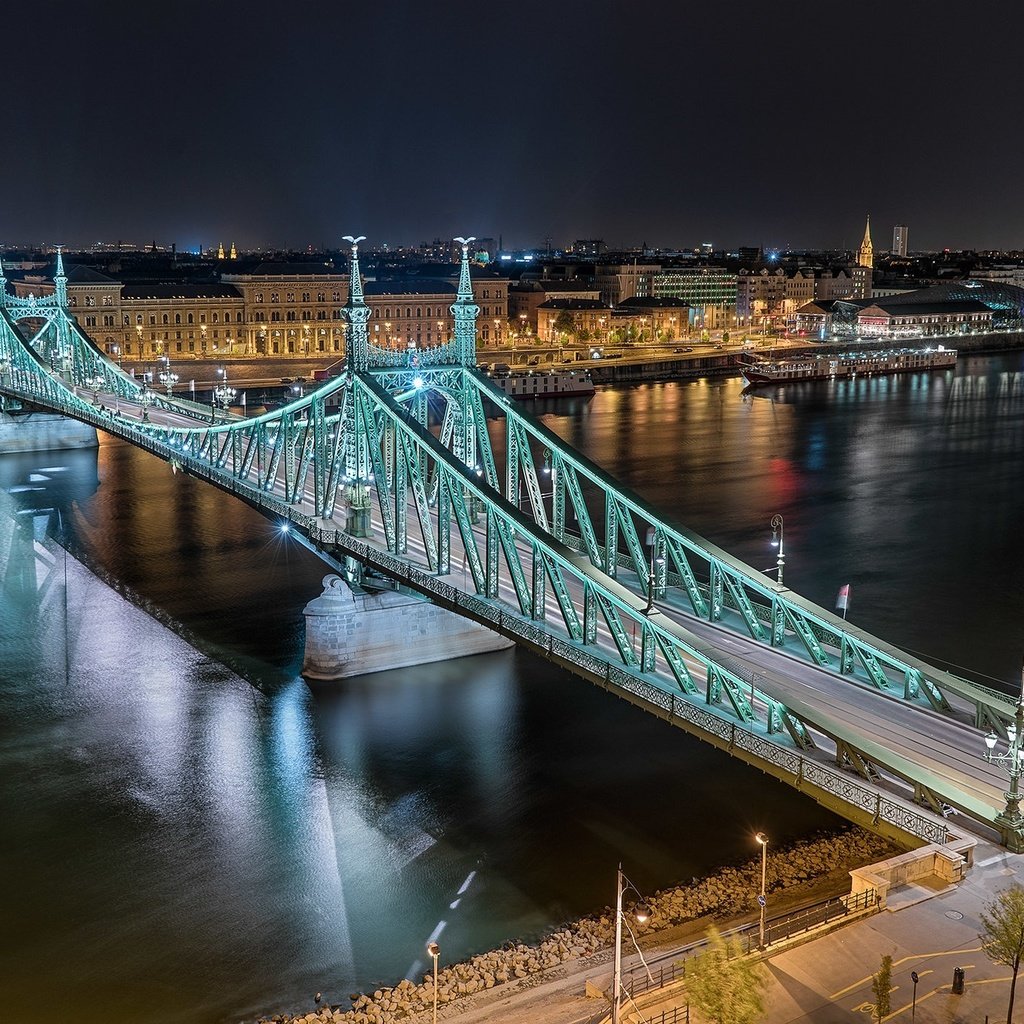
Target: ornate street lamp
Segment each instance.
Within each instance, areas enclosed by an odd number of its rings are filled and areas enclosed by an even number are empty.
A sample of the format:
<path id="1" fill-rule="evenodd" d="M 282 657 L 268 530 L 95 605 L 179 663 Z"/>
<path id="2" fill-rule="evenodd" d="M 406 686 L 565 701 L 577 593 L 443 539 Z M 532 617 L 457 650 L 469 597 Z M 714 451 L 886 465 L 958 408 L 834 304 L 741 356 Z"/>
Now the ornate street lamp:
<path id="1" fill-rule="evenodd" d="M 1011 851 L 1017 853 L 1024 852 L 1024 821 L 1020 809 L 1021 797 L 1020 782 L 1024 769 L 1024 669 L 1022 669 L 1021 693 L 1016 706 L 1014 721 L 1007 726 L 1008 750 L 1000 755 L 995 752 L 999 739 L 992 731 L 985 738 L 986 760 L 1002 768 L 1008 775 L 1010 784 L 1008 789 L 1003 795 L 1006 801 L 1005 808 L 993 819 L 1001 831 L 1004 843 Z"/>
<path id="2" fill-rule="evenodd" d="M 617 885 L 614 950 L 614 964 L 611 1024 L 620 1024 L 621 980 L 621 952 L 622 926 L 624 922 L 623 899 L 626 889 L 632 889 L 635 894 L 642 899 L 641 894 L 623 873 L 620 862 L 617 872 Z M 649 919 L 649 912 L 646 906 L 640 902 L 633 909 L 633 914 L 638 923 L 643 924 Z"/>
<path id="3" fill-rule="evenodd" d="M 165 386 L 169 397 L 172 393 L 173 387 L 179 379 L 179 376 L 171 371 L 170 357 L 165 355 L 159 358 L 165 363 L 165 370 L 157 375 L 159 379 Z"/>
<path id="4" fill-rule="evenodd" d="M 226 369 L 222 368 L 218 368 L 217 372 L 218 376 L 223 376 L 223 381 L 214 390 L 214 395 L 217 402 L 221 404 L 225 412 L 227 412 L 237 393 L 235 389 L 231 388 L 228 382 Z"/>

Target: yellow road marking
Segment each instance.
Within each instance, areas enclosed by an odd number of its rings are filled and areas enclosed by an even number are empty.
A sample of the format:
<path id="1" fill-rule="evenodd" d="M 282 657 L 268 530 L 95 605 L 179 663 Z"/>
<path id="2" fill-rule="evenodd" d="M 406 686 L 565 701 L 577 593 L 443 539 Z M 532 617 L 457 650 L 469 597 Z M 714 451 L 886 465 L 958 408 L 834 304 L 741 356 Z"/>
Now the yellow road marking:
<path id="1" fill-rule="evenodd" d="M 944 984 L 928 991 L 921 995 L 916 1001 L 921 1004 L 933 996 L 948 993 L 951 988 L 951 984 Z M 978 979 L 965 984 L 965 988 L 992 983 L 1003 983 L 1011 981 L 1011 975 L 988 979 Z M 890 1013 L 883 1020 L 888 1021 L 911 1009 L 913 1005 L 913 1001 Z M 855 1012 L 872 1012 L 875 1004 L 865 1002 L 855 1007 Z"/>
<path id="2" fill-rule="evenodd" d="M 902 964 L 912 961 L 941 956 L 962 955 L 968 952 L 981 951 L 982 947 L 973 947 L 969 948 L 910 955 L 893 962 L 892 967 L 895 968 Z M 832 994 L 829 998 L 834 1000 L 854 990 L 864 984 L 869 983 L 875 975 L 871 974 Z"/>

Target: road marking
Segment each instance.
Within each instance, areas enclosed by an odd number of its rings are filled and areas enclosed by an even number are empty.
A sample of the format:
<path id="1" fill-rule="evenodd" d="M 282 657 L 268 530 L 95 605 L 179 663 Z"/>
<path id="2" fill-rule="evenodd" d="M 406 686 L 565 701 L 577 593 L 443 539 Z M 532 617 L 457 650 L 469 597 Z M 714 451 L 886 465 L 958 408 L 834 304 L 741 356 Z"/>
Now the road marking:
<path id="1" fill-rule="evenodd" d="M 911 955 L 892 962 L 893 968 L 910 961 L 924 959 L 932 957 L 956 955 L 962 955 L 968 952 L 982 951 L 982 947 L 973 947 L 965 949 L 958 949 Z M 871 974 L 861 979 L 831 995 L 829 999 L 834 1000 L 871 981 L 875 975 Z"/>
<path id="2" fill-rule="evenodd" d="M 1008 859 L 1008 854 L 997 854 L 986 859 L 975 862 L 975 866 L 982 867 L 988 866 L 995 863 L 1004 862 Z"/>

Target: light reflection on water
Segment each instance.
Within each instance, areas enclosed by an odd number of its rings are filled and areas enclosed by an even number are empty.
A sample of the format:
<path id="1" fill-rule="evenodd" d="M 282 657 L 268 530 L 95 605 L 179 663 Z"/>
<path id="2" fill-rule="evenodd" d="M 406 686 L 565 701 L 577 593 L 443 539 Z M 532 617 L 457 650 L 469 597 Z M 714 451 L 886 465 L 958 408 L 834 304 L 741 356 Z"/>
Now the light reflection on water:
<path id="1" fill-rule="evenodd" d="M 0 978 L 12 1021 L 35 1019 L 41 992 L 57 990 L 81 1021 L 205 1022 L 305 1006 L 318 989 L 331 999 L 423 969 L 423 942 L 437 930 L 446 962 L 608 903 L 615 862 L 622 858 L 641 887 L 654 888 L 750 853 L 750 834 L 763 827 L 779 842 L 832 820 L 802 798 L 606 694 L 526 655 L 506 652 L 309 689 L 295 674 L 301 659 L 302 605 L 318 592 L 324 566 L 240 504 L 122 444 L 107 439 L 99 452 L 0 459 L 1 523 L 11 523 L 14 509 L 60 509 L 74 546 L 133 589 L 154 614 L 181 622 L 200 652 L 68 563 L 70 671 L 65 678 L 62 558 L 49 556 L 50 588 L 41 596 L 9 527 L 0 528 L 0 558 L 7 558 L 0 608 L 0 815 L 17 841 L 0 847 L 0 870 L 13 881 Z M 1022 557 L 1007 510 L 1020 502 L 1023 412 L 1019 357 L 966 361 L 952 381 L 941 375 L 787 389 L 766 398 L 743 398 L 738 380 L 603 389 L 590 401 L 536 407 L 548 424 L 660 507 L 758 567 L 771 562 L 766 520 L 776 511 L 786 514 L 787 582 L 828 606 L 841 582 L 853 582 L 853 621 L 913 646 L 999 675 L 1016 669 L 1023 640 L 1014 607 Z"/>

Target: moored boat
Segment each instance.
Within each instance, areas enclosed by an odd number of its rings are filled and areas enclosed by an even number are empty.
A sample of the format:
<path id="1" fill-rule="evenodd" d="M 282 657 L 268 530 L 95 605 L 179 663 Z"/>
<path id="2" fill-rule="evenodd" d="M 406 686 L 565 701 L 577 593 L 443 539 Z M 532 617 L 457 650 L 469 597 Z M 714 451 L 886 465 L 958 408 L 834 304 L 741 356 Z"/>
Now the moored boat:
<path id="1" fill-rule="evenodd" d="M 957 350 L 940 346 L 935 348 L 821 354 L 789 359 L 759 361 L 745 366 L 742 373 L 750 386 L 787 383 L 803 381 L 948 369 L 956 365 Z"/>
<path id="2" fill-rule="evenodd" d="M 491 381 L 510 398 L 521 400 L 537 398 L 576 397 L 594 395 L 595 387 L 588 371 L 584 370 L 555 370 L 548 372 L 538 372 L 534 371 L 497 373 L 490 376 Z"/>

